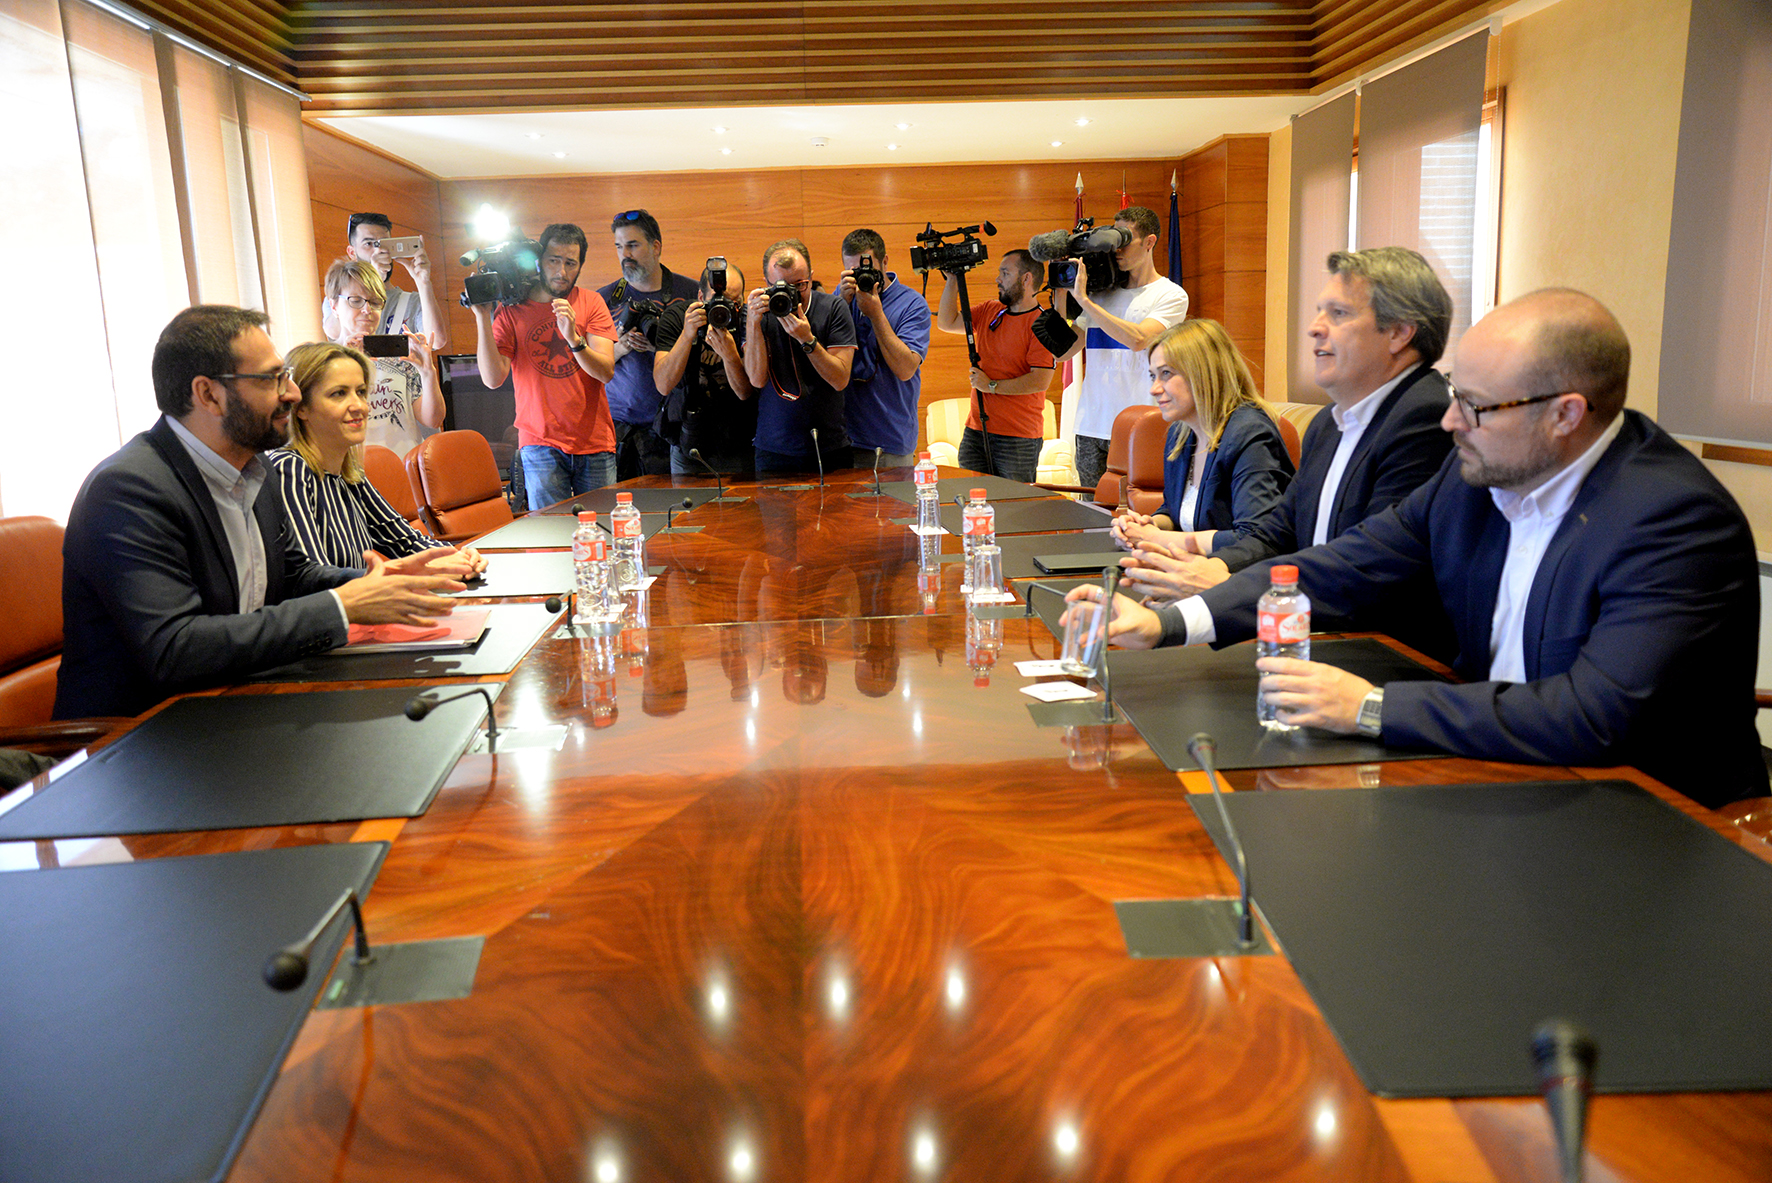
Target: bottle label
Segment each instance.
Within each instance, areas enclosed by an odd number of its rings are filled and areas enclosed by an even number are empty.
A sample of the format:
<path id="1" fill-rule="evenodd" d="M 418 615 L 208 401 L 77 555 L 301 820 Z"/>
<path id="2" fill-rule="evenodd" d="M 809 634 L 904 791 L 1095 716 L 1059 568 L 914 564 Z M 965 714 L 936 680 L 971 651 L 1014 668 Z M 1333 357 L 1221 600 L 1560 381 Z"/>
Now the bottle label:
<path id="1" fill-rule="evenodd" d="M 937 480 L 937 471 L 932 467 L 926 468 L 919 466 L 914 471 L 914 481 L 917 486 L 934 485 Z"/>
<path id="2" fill-rule="evenodd" d="M 613 524 L 615 536 L 620 539 L 637 538 L 642 537 L 642 522 L 637 515 L 631 518 L 616 518 Z"/>
<path id="3" fill-rule="evenodd" d="M 574 538 L 572 549 L 573 558 L 575 563 L 590 560 L 602 561 L 604 557 L 603 542 L 602 538 L 600 534 L 592 538 Z"/>
<path id="4" fill-rule="evenodd" d="M 979 512 L 969 512 L 964 515 L 964 535 L 975 537 L 994 533 L 994 514 Z"/>
<path id="5" fill-rule="evenodd" d="M 1300 643 L 1308 639 L 1310 631 L 1310 614 L 1306 612 L 1294 612 L 1280 613 L 1262 610 L 1258 615 L 1258 640 L 1262 642 L 1284 644 Z"/>

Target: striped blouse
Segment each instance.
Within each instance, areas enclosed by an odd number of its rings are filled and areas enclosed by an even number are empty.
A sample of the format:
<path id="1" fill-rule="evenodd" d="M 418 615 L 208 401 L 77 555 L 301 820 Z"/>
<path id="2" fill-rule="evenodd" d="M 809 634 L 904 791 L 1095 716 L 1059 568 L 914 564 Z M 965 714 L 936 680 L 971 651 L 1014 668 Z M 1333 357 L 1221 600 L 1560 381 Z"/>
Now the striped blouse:
<path id="1" fill-rule="evenodd" d="M 341 477 L 316 470 L 291 449 L 279 448 L 263 455 L 271 466 L 297 546 L 313 560 L 334 566 L 353 568 L 364 567 L 363 551 L 373 549 L 387 558 L 398 558 L 443 544 L 409 526 L 367 479 L 351 484 Z"/>

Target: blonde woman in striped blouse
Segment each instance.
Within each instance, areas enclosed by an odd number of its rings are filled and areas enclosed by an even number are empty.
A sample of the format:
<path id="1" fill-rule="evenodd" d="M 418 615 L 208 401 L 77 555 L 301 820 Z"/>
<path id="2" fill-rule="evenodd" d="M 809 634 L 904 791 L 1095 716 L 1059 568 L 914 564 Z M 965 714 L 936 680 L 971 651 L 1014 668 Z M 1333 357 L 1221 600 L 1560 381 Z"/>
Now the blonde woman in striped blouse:
<path id="1" fill-rule="evenodd" d="M 391 559 L 439 548 L 455 550 L 410 526 L 365 477 L 359 449 L 366 435 L 373 368 L 370 359 L 355 348 L 331 343 L 304 344 L 290 351 L 287 359 L 303 397 L 290 418 L 290 444 L 265 455 L 275 474 L 297 545 L 313 560 L 340 567 L 363 567 L 367 549 Z M 485 559 L 470 548 L 462 548 L 453 559 L 431 563 L 432 573 L 469 576 L 485 570 Z"/>

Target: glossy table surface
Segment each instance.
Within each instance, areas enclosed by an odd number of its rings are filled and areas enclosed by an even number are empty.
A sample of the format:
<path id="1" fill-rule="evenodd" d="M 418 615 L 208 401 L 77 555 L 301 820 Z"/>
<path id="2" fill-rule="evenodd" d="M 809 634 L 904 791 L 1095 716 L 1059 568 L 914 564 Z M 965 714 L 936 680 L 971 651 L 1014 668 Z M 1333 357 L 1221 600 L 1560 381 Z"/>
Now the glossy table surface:
<path id="1" fill-rule="evenodd" d="M 739 487 L 748 503 L 701 506 L 682 520 L 705 530 L 651 539 L 647 560 L 667 568 L 645 598 L 645 623 L 606 641 L 546 636 L 515 671 L 497 707 L 501 726 L 566 725 L 563 748 L 463 758 L 425 817 L 403 822 L 128 838 L 133 857 L 383 837 L 394 844 L 365 908 L 372 941 L 484 934 L 476 989 L 466 1000 L 311 1014 L 230 1176 L 245 1180 L 851 1181 L 856 1180 L 1555 1180 L 1545 1109 L 1536 1099 L 1382 1101 L 1366 1093 L 1285 957 L 1138 961 L 1125 954 L 1112 901 L 1233 894 L 1236 882 L 1184 801 L 1204 781 L 1167 772 L 1130 727 L 1036 728 L 1012 661 L 1055 656 L 1056 643 L 1040 620 L 979 621 L 964 610 L 958 564 L 929 562 L 951 537 L 921 547 L 891 498 L 849 497 L 856 475 L 805 492 Z M 1764 1180 L 1772 1177 L 1772 1094 L 1596 1097 L 1590 1120 L 1590 1180 Z M 1239 791 L 1620 774 L 1445 760 L 1232 774 Z M 1765 857 L 1763 844 L 1655 785 L 1650 788 Z"/>

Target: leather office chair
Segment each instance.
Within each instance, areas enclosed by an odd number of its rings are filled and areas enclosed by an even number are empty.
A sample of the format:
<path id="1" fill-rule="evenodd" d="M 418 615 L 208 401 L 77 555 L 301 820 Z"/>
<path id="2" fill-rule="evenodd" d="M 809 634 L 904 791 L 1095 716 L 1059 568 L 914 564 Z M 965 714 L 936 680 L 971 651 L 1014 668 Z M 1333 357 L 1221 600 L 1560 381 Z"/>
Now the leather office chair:
<path id="1" fill-rule="evenodd" d="M 397 453 L 390 449 L 379 445 L 369 445 L 364 448 L 362 459 L 366 478 L 397 513 L 416 529 L 428 532 L 405 465 Z"/>
<path id="2" fill-rule="evenodd" d="M 1129 439 L 1125 496 L 1126 505 L 1132 512 L 1148 515 L 1158 512 L 1162 507 L 1164 495 L 1164 466 L 1169 426 L 1158 413 L 1141 416 L 1134 420 Z M 1177 529 L 1189 528 L 1177 523 Z"/>
<path id="3" fill-rule="evenodd" d="M 1302 436 L 1315 416 L 1325 410 L 1324 405 L 1292 402 L 1274 402 L 1270 404 L 1276 415 L 1284 441 L 1296 469 L 1300 461 Z"/>
<path id="4" fill-rule="evenodd" d="M 419 447 L 415 446 L 406 453 L 402 460 L 410 494 L 417 508 L 418 516 L 416 527 L 435 537 L 440 537 L 439 528 L 425 498 L 423 483 L 419 468 Z"/>
<path id="5" fill-rule="evenodd" d="M 415 452 L 424 504 L 436 526 L 435 536 L 450 543 L 463 543 L 515 519 L 504 494 L 503 483 L 487 440 L 476 431 L 461 430 L 438 433 L 422 440 Z"/>
<path id="6" fill-rule="evenodd" d="M 1116 417 L 1111 429 L 1110 444 L 1105 470 L 1096 487 L 1094 497 L 1095 503 L 1114 509 L 1126 502 L 1126 479 L 1129 471 L 1131 439 L 1134 427 L 1145 417 L 1155 417 L 1161 422 L 1157 408 L 1149 405 L 1138 405 L 1123 409 Z"/>
<path id="7" fill-rule="evenodd" d="M 7 627 L 0 629 L 0 747 L 18 748 L 46 755 L 65 755 L 111 732 L 128 720 L 102 719 L 51 722 L 63 635 L 61 587 L 63 527 L 43 516 L 0 519 L 0 603 L 8 613 Z"/>
<path id="8" fill-rule="evenodd" d="M 1295 471 L 1300 463 L 1301 453 L 1301 437 L 1298 429 L 1289 418 L 1279 414 L 1276 418 L 1276 424 L 1281 435 L 1283 444 L 1291 460 Z"/>

